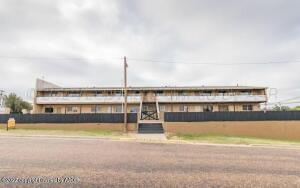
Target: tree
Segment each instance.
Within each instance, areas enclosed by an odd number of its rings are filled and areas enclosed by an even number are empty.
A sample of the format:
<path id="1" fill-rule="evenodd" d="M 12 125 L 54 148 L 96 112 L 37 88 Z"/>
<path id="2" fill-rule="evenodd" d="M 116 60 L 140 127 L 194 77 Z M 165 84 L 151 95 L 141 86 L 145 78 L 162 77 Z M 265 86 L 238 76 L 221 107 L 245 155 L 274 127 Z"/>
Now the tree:
<path id="1" fill-rule="evenodd" d="M 25 109 L 29 111 L 32 110 L 32 105 L 29 103 L 25 101 L 20 97 L 19 97 L 14 93 L 10 93 L 9 95 L 4 97 L 4 102 L 6 107 L 9 108 L 10 108 L 11 113 L 22 113 L 22 110 Z"/>
<path id="2" fill-rule="evenodd" d="M 283 106 L 275 105 L 272 110 L 275 111 L 287 111 L 291 110 L 289 106 Z"/>
<path id="3" fill-rule="evenodd" d="M 294 110 L 300 110 L 300 106 L 297 106 L 292 109 Z"/>

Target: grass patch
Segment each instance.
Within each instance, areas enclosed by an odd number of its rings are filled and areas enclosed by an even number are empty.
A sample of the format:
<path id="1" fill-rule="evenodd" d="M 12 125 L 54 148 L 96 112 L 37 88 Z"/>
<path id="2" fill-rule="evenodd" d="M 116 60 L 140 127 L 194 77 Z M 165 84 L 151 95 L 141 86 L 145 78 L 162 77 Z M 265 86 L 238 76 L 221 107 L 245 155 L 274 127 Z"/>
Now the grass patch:
<path id="1" fill-rule="evenodd" d="M 181 140 L 194 141 L 211 143 L 226 144 L 265 144 L 284 145 L 299 145 L 300 147 L 300 140 L 283 140 L 267 139 L 251 137 L 235 136 L 217 135 L 213 135 L 193 134 L 172 134 L 174 135 L 169 135 L 168 138 L 172 140 Z"/>
<path id="2" fill-rule="evenodd" d="M 54 129 L 36 129 L 32 128 L 34 129 L 9 129 L 9 131 L 6 131 L 6 129 L 0 129 L 0 134 L 3 135 L 9 135 L 26 136 L 41 135 L 60 136 L 86 136 L 105 137 L 113 137 L 117 138 L 124 137 L 129 137 L 121 132 L 94 129 L 84 130 L 68 130 Z"/>

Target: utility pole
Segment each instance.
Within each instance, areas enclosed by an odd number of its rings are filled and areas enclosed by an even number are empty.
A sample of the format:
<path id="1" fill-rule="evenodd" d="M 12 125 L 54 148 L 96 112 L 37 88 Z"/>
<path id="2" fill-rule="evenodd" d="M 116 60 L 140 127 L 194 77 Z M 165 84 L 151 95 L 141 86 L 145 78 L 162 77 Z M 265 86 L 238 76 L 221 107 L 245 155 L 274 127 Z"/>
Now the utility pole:
<path id="1" fill-rule="evenodd" d="M 127 68 L 128 66 L 126 56 L 124 56 L 124 132 L 127 132 Z"/>

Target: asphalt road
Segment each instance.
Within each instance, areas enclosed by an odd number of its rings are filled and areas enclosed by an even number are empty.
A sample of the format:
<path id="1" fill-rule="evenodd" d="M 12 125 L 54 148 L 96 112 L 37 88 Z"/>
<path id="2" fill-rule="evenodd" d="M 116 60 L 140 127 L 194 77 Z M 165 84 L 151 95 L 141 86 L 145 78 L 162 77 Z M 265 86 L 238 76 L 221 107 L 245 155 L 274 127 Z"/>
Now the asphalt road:
<path id="1" fill-rule="evenodd" d="M 253 147 L 212 146 L 183 144 L 168 144 L 142 143 L 126 141 L 115 141 L 96 139 L 61 138 L 13 137 L 0 137 L 0 187 L 4 186 L 8 187 L 25 186 L 32 187 L 32 185 L 44 187 L 165 187 L 287 187 L 300 187 L 300 149 L 267 148 Z M 34 182 L 29 182 L 32 178 L 36 178 Z"/>

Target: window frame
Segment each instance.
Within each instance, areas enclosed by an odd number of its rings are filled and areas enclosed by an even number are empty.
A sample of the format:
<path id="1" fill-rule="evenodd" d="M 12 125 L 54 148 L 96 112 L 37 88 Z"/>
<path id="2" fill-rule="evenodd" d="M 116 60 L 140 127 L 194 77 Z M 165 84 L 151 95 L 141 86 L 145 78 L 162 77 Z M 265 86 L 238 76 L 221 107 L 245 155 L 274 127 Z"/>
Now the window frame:
<path id="1" fill-rule="evenodd" d="M 180 105 L 179 107 L 179 111 L 182 112 L 188 112 L 189 110 L 189 109 L 188 105 Z"/>
<path id="2" fill-rule="evenodd" d="M 117 113 L 123 113 L 123 106 L 121 105 L 116 105 L 115 108 L 114 112 Z"/>
<path id="3" fill-rule="evenodd" d="M 213 112 L 214 110 L 213 105 L 207 104 L 208 105 L 203 105 L 203 112 Z M 210 107 L 212 108 L 209 108 Z"/>
<path id="4" fill-rule="evenodd" d="M 243 112 L 244 111 L 253 111 L 253 105 L 251 104 L 246 104 L 242 105 Z"/>
<path id="5" fill-rule="evenodd" d="M 54 108 L 52 107 L 45 107 L 44 112 L 48 114 L 54 113 Z M 47 111 L 47 109 L 53 109 L 51 111 Z"/>

